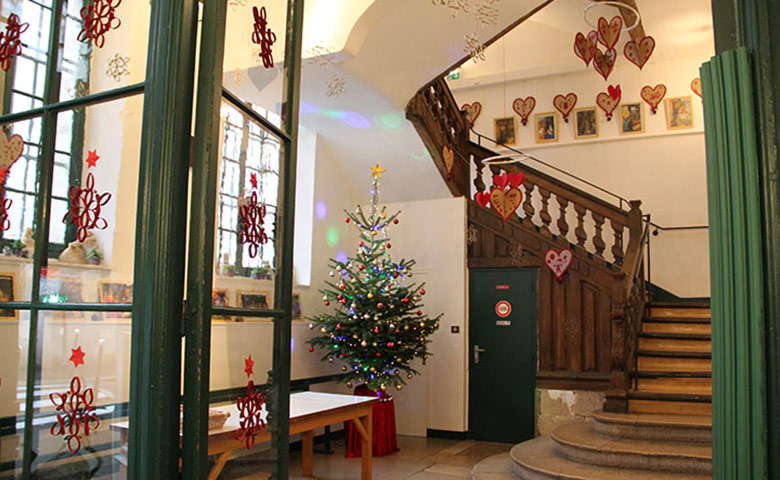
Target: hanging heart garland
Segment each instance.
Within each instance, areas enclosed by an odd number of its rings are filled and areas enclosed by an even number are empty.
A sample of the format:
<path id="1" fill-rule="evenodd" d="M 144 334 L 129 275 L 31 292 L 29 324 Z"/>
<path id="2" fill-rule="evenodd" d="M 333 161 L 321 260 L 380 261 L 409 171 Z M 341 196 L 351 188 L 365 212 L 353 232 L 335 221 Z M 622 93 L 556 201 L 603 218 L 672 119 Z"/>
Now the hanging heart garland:
<path id="1" fill-rule="evenodd" d="M 576 55 L 585 62 L 587 67 L 590 63 L 596 50 L 598 41 L 598 34 L 594 29 L 588 33 L 587 37 L 579 32 L 576 34 L 573 48 Z"/>
<path id="2" fill-rule="evenodd" d="M 0 183 L 3 182 L 11 167 L 22 155 L 24 148 L 24 142 L 21 136 L 16 134 L 9 137 L 4 130 L 0 135 Z"/>
<path id="3" fill-rule="evenodd" d="M 622 92 L 620 86 L 608 86 L 607 92 L 601 92 L 597 95 L 596 100 L 597 105 L 605 112 L 607 121 L 611 120 L 613 112 L 619 103 L 622 97 Z"/>
<path id="4" fill-rule="evenodd" d="M 494 175 L 493 180 L 494 185 L 490 192 L 488 201 L 483 194 L 477 197 L 477 201 L 481 204 L 485 202 L 484 206 L 489 202 L 493 208 L 506 222 L 518 208 L 522 202 L 523 196 L 520 186 L 525 180 L 524 174 L 511 172 L 506 172 L 500 175 Z"/>
<path id="5" fill-rule="evenodd" d="M 658 106 L 665 96 L 667 92 L 667 87 L 663 84 L 659 84 L 654 87 L 649 86 L 644 86 L 641 90 L 640 94 L 642 99 L 650 105 L 652 114 L 656 114 Z"/>
<path id="6" fill-rule="evenodd" d="M 617 56 L 617 53 L 615 49 L 610 49 L 603 53 L 596 47 L 593 59 L 593 65 L 595 70 L 607 81 L 614 68 Z"/>
<path id="7" fill-rule="evenodd" d="M 609 22 L 603 17 L 598 18 L 598 41 L 603 44 L 607 50 L 613 49 L 617 42 L 623 25 L 622 17 L 618 16 L 614 16 Z"/>
<path id="8" fill-rule="evenodd" d="M 626 43 L 624 50 L 624 54 L 627 59 L 634 64 L 641 70 L 645 64 L 646 64 L 654 50 L 656 43 L 652 36 L 646 36 L 638 43 L 632 40 Z"/>
<path id="9" fill-rule="evenodd" d="M 477 102 L 473 102 L 472 104 L 464 104 L 460 109 L 466 112 L 466 118 L 469 123 L 471 127 L 473 127 L 477 118 L 478 118 L 481 112 L 482 108 L 481 103 Z"/>
<path id="10" fill-rule="evenodd" d="M 454 165 L 455 157 L 455 153 L 453 149 L 446 145 L 444 145 L 442 151 L 442 156 L 447 172 L 448 178 L 451 178 L 452 170 Z"/>
<path id="11" fill-rule="evenodd" d="M 553 248 L 549 248 L 544 257 L 545 263 L 552 272 L 558 282 L 562 281 L 563 276 L 570 267 L 573 261 L 573 252 L 569 249 L 563 249 L 559 252 Z"/>
<path id="12" fill-rule="evenodd" d="M 562 114 L 563 121 L 568 123 L 568 117 L 571 112 L 574 108 L 577 102 L 578 98 L 576 94 L 572 93 L 568 93 L 566 96 L 559 94 L 554 97 L 553 103 L 554 107 Z"/>
<path id="13" fill-rule="evenodd" d="M 702 98 L 702 90 L 701 79 L 698 77 L 691 82 L 691 90 L 697 95 L 701 98 Z"/>
<path id="14" fill-rule="evenodd" d="M 486 192 L 477 192 L 475 195 L 475 201 L 480 204 L 483 208 L 487 208 L 488 205 L 490 201 L 490 194 Z"/>
<path id="15" fill-rule="evenodd" d="M 534 97 L 530 96 L 525 99 L 521 98 L 514 99 L 512 106 L 514 111 L 520 116 L 523 126 L 527 125 L 528 119 L 535 107 L 536 101 Z"/>

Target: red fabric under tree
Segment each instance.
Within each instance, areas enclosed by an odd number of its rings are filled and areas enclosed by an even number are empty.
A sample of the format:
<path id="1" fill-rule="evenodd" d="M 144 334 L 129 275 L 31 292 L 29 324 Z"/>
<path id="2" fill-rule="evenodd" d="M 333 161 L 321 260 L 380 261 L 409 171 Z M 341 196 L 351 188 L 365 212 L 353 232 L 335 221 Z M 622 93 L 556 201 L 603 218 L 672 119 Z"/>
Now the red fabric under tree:
<path id="1" fill-rule="evenodd" d="M 373 405 L 373 449 L 372 456 L 380 457 L 392 454 L 398 451 L 393 399 L 384 392 L 380 392 L 381 401 Z M 344 425 L 347 458 L 355 458 L 361 456 L 362 437 L 351 421 L 346 421 Z M 358 396 L 375 396 L 378 394 L 370 390 L 364 384 L 355 388 L 354 394 Z"/>

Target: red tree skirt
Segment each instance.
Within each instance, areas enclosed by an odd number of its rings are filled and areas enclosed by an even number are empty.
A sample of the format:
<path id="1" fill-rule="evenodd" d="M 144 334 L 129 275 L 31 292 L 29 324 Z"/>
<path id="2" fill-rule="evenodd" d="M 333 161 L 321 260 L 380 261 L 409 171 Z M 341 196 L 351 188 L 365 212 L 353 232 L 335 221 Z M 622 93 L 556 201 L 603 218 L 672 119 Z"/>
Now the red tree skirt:
<path id="1" fill-rule="evenodd" d="M 373 457 L 379 457 L 389 455 L 399 450 L 397 443 L 394 407 L 394 402 L 386 393 L 382 392 L 380 397 L 384 400 L 374 404 L 373 409 Z M 362 437 L 355 427 L 352 421 L 348 421 L 344 423 L 346 447 L 346 458 L 353 458 L 361 456 Z M 358 396 L 376 396 L 375 392 L 370 391 L 364 384 L 355 388 L 354 394 Z"/>

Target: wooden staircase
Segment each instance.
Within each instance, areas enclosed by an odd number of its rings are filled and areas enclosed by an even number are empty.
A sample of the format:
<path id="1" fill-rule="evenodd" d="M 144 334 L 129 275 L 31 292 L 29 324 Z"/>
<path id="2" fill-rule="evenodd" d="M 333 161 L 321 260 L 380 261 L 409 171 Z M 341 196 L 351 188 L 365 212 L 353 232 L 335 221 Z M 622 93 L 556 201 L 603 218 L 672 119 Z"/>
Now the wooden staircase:
<path id="1" fill-rule="evenodd" d="M 649 310 L 649 315 L 643 319 L 638 339 L 637 362 L 633 389 L 628 392 L 628 411 L 634 413 L 674 413 L 682 415 L 702 415 L 711 416 L 712 375 L 710 310 L 708 305 L 698 304 L 680 306 L 675 304 L 653 304 Z"/>

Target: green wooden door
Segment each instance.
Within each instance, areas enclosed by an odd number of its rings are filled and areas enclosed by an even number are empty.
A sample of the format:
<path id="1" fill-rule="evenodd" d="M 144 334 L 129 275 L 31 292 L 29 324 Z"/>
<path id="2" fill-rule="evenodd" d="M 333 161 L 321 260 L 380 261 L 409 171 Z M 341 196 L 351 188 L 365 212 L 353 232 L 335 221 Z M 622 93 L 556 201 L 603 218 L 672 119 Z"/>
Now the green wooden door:
<path id="1" fill-rule="evenodd" d="M 470 281 L 469 346 L 470 364 L 469 428 L 473 438 L 479 440 L 513 443 L 517 443 L 533 438 L 535 413 L 534 398 L 536 369 L 537 315 L 537 269 L 533 268 L 511 269 L 470 269 Z"/>

